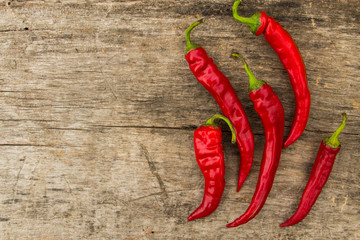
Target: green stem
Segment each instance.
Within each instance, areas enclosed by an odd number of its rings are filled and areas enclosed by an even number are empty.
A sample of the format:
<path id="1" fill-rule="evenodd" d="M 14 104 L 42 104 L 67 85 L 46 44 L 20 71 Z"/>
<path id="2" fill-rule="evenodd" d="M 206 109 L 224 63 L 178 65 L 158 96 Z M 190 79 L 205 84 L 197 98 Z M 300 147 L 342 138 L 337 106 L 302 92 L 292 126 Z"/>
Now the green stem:
<path id="1" fill-rule="evenodd" d="M 341 133 L 345 126 L 346 125 L 347 117 L 346 113 L 343 113 L 342 116 L 343 116 L 343 120 L 341 125 L 338 128 L 332 135 L 330 138 L 325 138 L 324 140 L 325 144 L 335 149 L 336 147 L 337 149 L 340 145 L 340 141 L 338 139 L 339 134 Z"/>
<path id="2" fill-rule="evenodd" d="M 250 28 L 251 32 L 254 34 L 256 34 L 257 30 L 261 25 L 260 17 L 261 19 L 261 13 L 256 13 L 250 17 L 248 18 L 239 16 L 237 11 L 238 7 L 241 2 L 241 0 L 236 0 L 233 5 L 232 12 L 233 10 L 233 17 L 238 21 L 242 23 L 247 24 Z"/>
<path id="3" fill-rule="evenodd" d="M 204 126 L 215 126 L 217 125 L 213 122 L 217 119 L 221 119 L 225 121 L 229 127 L 231 131 L 232 135 L 232 139 L 231 142 L 234 143 L 236 142 L 236 133 L 234 128 L 229 119 L 224 116 L 220 114 L 216 114 L 213 116 L 208 120 L 207 121 Z"/>
<path id="4" fill-rule="evenodd" d="M 185 37 L 187 45 L 186 49 L 186 53 L 188 53 L 188 52 L 197 48 L 201 46 L 193 44 L 192 45 L 190 38 L 190 34 L 193 29 L 198 25 L 206 21 L 203 19 L 201 19 L 197 21 L 192 24 L 186 29 L 185 33 Z"/>
<path id="5" fill-rule="evenodd" d="M 236 58 L 240 58 L 242 61 L 244 65 L 245 70 L 249 78 L 249 92 L 251 92 L 260 88 L 266 82 L 259 80 L 257 80 L 250 69 L 246 62 L 244 58 L 240 53 L 234 52 L 233 51 L 232 56 Z"/>

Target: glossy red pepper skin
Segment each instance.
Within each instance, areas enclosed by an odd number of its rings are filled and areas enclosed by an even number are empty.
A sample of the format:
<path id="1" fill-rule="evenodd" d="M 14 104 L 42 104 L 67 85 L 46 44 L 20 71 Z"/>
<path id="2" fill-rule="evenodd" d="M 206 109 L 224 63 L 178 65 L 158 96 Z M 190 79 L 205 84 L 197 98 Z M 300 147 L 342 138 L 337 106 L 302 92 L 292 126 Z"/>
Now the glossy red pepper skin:
<path id="1" fill-rule="evenodd" d="M 282 149 L 282 145 L 284 129 L 284 109 L 277 95 L 273 91 L 270 85 L 265 83 L 257 90 L 251 91 L 249 95 L 254 104 L 254 108 L 260 117 L 264 128 L 265 136 L 265 143 L 261 166 L 258 180 L 255 192 L 251 201 L 250 205 L 244 214 L 231 223 L 226 226 L 228 227 L 235 227 L 239 225 L 244 224 L 256 216 L 260 211 L 263 206 L 272 187 L 276 172 L 280 159 Z"/>
<path id="2" fill-rule="evenodd" d="M 254 146 L 254 136 L 245 112 L 241 103 L 235 91 L 227 77 L 218 69 L 212 58 L 208 57 L 206 52 L 202 47 L 198 47 L 188 52 L 185 56 L 191 70 L 198 81 L 204 86 L 217 102 L 223 114 L 228 118 L 229 118 L 236 132 L 236 139 L 238 147 L 240 151 L 240 161 L 238 181 L 237 191 L 239 191 L 242 185 L 250 172 L 253 160 Z"/>
<path id="3" fill-rule="evenodd" d="M 343 112 L 343 119 L 342 123 L 332 135 L 331 137 L 327 137 L 321 142 L 320 147 L 307 184 L 304 191 L 298 208 L 294 215 L 285 222 L 280 225 L 280 227 L 284 227 L 293 225 L 298 223 L 304 219 L 308 214 L 315 203 L 324 186 L 328 179 L 332 169 L 336 156 L 340 150 L 341 145 L 338 139 L 339 135 L 345 127 L 347 119 L 347 115 Z"/>
<path id="4" fill-rule="evenodd" d="M 323 187 L 327 181 L 333 166 L 336 156 L 340 150 L 340 147 L 336 148 L 335 149 L 327 145 L 322 141 L 314 164 L 312 170 L 311 174 L 302 196 L 301 201 L 297 210 L 292 217 L 285 222 L 280 225 L 280 227 L 284 227 L 294 225 L 298 223 L 304 219 L 308 214 L 315 203 L 322 190 Z"/>
<path id="5" fill-rule="evenodd" d="M 308 86 L 305 66 L 298 48 L 288 32 L 283 29 L 280 24 L 271 17 L 268 17 L 265 12 L 261 12 L 261 26 L 256 33 L 257 37 L 261 34 L 265 35 L 265 39 L 277 54 L 281 62 L 288 73 L 292 87 L 295 96 L 296 104 L 294 117 L 290 132 L 287 138 L 284 142 L 284 148 L 285 148 L 295 142 L 301 135 L 305 129 L 308 119 L 310 111 L 311 99 L 310 92 Z"/>
<path id="6" fill-rule="evenodd" d="M 203 126 L 195 130 L 194 135 L 194 148 L 197 162 L 205 179 L 205 185 L 202 203 L 188 218 L 189 221 L 200 218 L 206 217 L 216 210 L 221 200 L 225 185 L 225 181 L 224 177 L 225 173 L 223 146 L 221 145 L 222 139 L 222 135 L 221 128 L 213 126 Z"/>
<path id="7" fill-rule="evenodd" d="M 241 2 L 240 0 L 235 0 L 233 7 L 233 15 L 236 20 L 249 25 L 251 31 L 257 36 L 264 34 L 265 39 L 277 54 L 289 76 L 296 102 L 295 111 L 292 124 L 289 135 L 282 146 L 285 148 L 295 142 L 301 135 L 305 129 L 309 117 L 311 101 L 310 90 L 309 92 L 305 67 L 303 60 L 296 44 L 287 31 L 282 28 L 280 24 L 271 17 L 267 16 L 265 12 L 259 12 L 248 18 L 245 18 L 238 15 L 237 10 L 238 7 Z"/>

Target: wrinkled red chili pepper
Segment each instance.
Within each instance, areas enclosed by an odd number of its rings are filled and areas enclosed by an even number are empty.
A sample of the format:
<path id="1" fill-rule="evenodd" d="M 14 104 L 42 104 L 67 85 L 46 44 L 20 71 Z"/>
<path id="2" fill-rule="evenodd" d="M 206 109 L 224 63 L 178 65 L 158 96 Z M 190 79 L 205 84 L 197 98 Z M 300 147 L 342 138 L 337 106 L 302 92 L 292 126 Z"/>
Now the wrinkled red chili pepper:
<path id="1" fill-rule="evenodd" d="M 222 139 L 222 132 L 220 127 L 214 124 L 214 120 L 221 119 L 225 121 L 229 126 L 232 132 L 232 143 L 236 143 L 236 136 L 235 131 L 229 120 L 220 114 L 216 114 L 206 122 L 207 123 L 194 131 L 194 148 L 197 162 L 201 170 L 205 180 L 205 185 L 202 203 L 188 218 L 189 221 L 200 218 L 206 217 L 216 210 L 221 200 L 225 185 L 225 181 L 224 177 L 225 173 L 223 146 L 221 145 Z"/>
<path id="2" fill-rule="evenodd" d="M 233 15 L 236 20 L 246 24 L 250 27 L 251 32 L 258 36 L 263 33 L 266 40 L 275 51 L 287 72 L 289 76 L 293 91 L 295 96 L 296 104 L 294 116 L 290 132 L 283 146 L 285 148 L 295 142 L 302 134 L 306 126 L 309 116 L 311 101 L 307 81 L 305 66 L 297 46 L 287 31 L 282 28 L 280 24 L 271 17 L 267 16 L 265 12 L 259 12 L 248 18 L 238 16 L 237 9 L 241 1 L 238 0 L 234 2 L 233 9 Z"/>
<path id="3" fill-rule="evenodd" d="M 280 225 L 280 227 L 284 227 L 294 225 L 298 223 L 304 219 L 308 214 L 315 203 L 322 190 L 323 187 L 327 181 L 331 171 L 337 154 L 340 150 L 341 145 L 338 139 L 339 135 L 344 128 L 346 123 L 347 118 L 346 114 L 343 114 L 343 122 L 330 138 L 326 138 L 322 140 L 319 150 L 308 181 L 303 193 L 299 206 L 297 210 L 292 217 L 291 217 L 285 222 Z"/>
<path id="4" fill-rule="evenodd" d="M 253 102 L 255 111 L 259 114 L 264 128 L 265 136 L 265 143 L 261 165 L 259 176 L 255 192 L 251 201 L 250 205 L 244 214 L 231 223 L 228 224 L 227 227 L 235 227 L 241 224 L 244 224 L 256 216 L 260 211 L 263 206 L 272 187 L 281 154 L 284 129 L 284 110 L 280 100 L 271 87 L 266 82 L 257 80 L 241 55 L 237 53 L 233 53 L 233 57 L 240 57 L 244 64 L 245 69 L 249 77 L 250 86 L 249 89 L 249 97 Z"/>
<path id="5" fill-rule="evenodd" d="M 188 27 L 185 34 L 187 45 L 185 58 L 189 64 L 189 67 L 198 81 L 205 87 L 217 102 L 223 114 L 228 118 L 229 118 L 235 129 L 237 137 L 237 144 L 240 151 L 240 159 L 238 182 L 237 190 L 238 192 L 249 173 L 253 162 L 254 144 L 254 136 L 242 105 L 236 93 L 228 79 L 217 67 L 212 58 L 208 57 L 206 51 L 201 47 L 190 42 L 190 31 L 199 24 L 203 22 L 203 20 L 199 20 Z"/>

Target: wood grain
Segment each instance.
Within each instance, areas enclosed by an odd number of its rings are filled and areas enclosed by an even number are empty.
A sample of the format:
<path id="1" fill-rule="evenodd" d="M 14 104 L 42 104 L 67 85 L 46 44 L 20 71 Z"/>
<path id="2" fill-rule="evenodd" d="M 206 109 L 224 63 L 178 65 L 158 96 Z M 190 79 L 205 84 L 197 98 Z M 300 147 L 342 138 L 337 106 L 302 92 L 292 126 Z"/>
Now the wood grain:
<path id="1" fill-rule="evenodd" d="M 254 37 L 246 27 L 233 20 L 231 13 L 232 0 L 200 1 L 151 0 L 147 1 L 3 1 L 0 6 L 0 148 L 0 239 L 277 239 L 360 239 L 359 142 L 360 120 L 359 51 L 360 6 L 356 0 L 328 1 L 273 0 L 267 1 L 247 1 L 238 11 L 246 17 L 257 11 L 264 11 L 275 18 L 294 38 L 302 54 L 306 66 L 312 103 L 309 121 L 304 134 L 296 143 L 284 150 L 273 188 L 264 207 L 257 217 L 244 226 L 227 230 L 225 225 L 242 214 L 250 202 L 257 180 L 264 142 L 263 128 L 248 97 L 246 75 L 240 64 L 229 57 L 233 49 L 242 52 L 256 76 L 272 85 L 284 105 L 286 117 L 285 135 L 289 133 L 293 115 L 295 101 L 287 74 L 274 52 L 262 37 Z M 255 137 L 254 166 L 241 191 L 236 193 L 237 170 L 239 165 L 239 150 L 230 143 L 230 132 L 225 130 L 224 139 L 227 183 L 222 201 L 215 213 L 205 219 L 187 222 L 186 218 L 201 202 L 204 183 L 193 152 L 193 130 L 219 111 L 217 104 L 192 75 L 184 58 L 185 43 L 184 32 L 187 26 L 203 16 L 207 21 L 193 31 L 192 40 L 205 48 L 234 86 L 249 118 Z M 342 111 L 349 115 L 348 125 L 340 137 L 342 146 L 329 180 L 309 216 L 301 223 L 293 227 L 282 229 L 278 226 L 295 211 L 310 173 L 321 139 L 331 134 L 340 123 Z"/>

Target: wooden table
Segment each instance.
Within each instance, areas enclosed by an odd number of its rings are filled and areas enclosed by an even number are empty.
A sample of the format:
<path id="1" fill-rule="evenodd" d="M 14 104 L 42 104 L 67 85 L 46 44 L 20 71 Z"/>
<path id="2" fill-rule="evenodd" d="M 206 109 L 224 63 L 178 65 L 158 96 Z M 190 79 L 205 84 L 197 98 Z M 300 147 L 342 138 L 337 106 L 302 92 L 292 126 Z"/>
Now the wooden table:
<path id="1" fill-rule="evenodd" d="M 233 20 L 231 11 L 233 0 L 199 1 L 152 0 L 148 1 L 107 1 L 35 0 L 31 1 L 2 1 L 0 8 L 0 151 L 0 239 L 281 239 L 360 239 L 359 195 L 360 167 L 359 161 L 360 101 L 359 67 L 360 57 L 360 6 L 357 0 L 326 1 L 290 0 L 249 1 L 239 8 L 239 14 L 248 16 L 257 11 L 264 11 L 275 18 L 292 36 L 301 51 L 307 70 L 308 82 L 312 97 L 310 117 L 305 132 L 296 143 L 284 150 L 272 190 L 262 211 L 248 224 L 228 230 L 225 225 L 242 214 L 250 202 L 256 185 L 264 143 L 264 134 L 261 122 L 248 97 L 248 80 L 240 63 L 229 57 L 233 49 L 243 53 L 256 76 L 270 83 L 283 103 L 286 117 L 285 136 L 289 133 L 293 116 L 295 100 L 287 74 L 275 53 L 261 36 L 257 37 L 250 33 L 248 27 Z M 204 183 L 193 152 L 193 131 L 220 109 L 207 91 L 194 78 L 184 58 L 185 45 L 184 32 L 188 25 L 203 16 L 207 21 L 193 31 L 192 41 L 204 47 L 233 85 L 248 115 L 255 137 L 255 151 L 253 168 L 241 191 L 235 192 L 240 157 L 238 148 L 230 143 L 230 132 L 225 127 L 224 142 L 227 183 L 221 204 L 213 214 L 205 219 L 187 222 L 186 218 L 201 202 Z M 340 124 L 342 111 L 348 114 L 348 125 L 340 136 L 342 147 L 328 182 L 308 217 L 298 225 L 288 228 L 279 227 L 296 209 L 310 172 L 321 140 L 332 133 Z"/>

